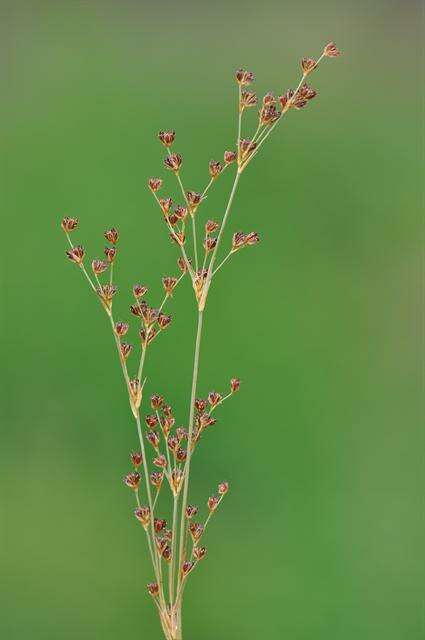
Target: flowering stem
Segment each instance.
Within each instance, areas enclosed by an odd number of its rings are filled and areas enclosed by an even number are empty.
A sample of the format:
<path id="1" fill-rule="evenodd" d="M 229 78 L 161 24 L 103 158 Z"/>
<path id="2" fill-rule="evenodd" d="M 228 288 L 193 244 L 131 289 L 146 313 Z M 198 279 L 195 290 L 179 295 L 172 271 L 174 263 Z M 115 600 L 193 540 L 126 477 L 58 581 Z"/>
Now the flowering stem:
<path id="1" fill-rule="evenodd" d="M 187 458 L 185 468 L 185 472 L 181 513 L 180 535 L 179 556 L 179 562 L 177 568 L 179 573 L 178 582 L 180 585 L 181 577 L 181 567 L 183 562 L 185 542 L 185 513 L 187 505 L 191 458 L 192 454 L 192 441 L 195 403 L 199 366 L 200 346 L 201 342 L 203 319 L 203 310 L 198 311 L 198 319 L 195 346 L 194 360 L 189 414 Z"/>

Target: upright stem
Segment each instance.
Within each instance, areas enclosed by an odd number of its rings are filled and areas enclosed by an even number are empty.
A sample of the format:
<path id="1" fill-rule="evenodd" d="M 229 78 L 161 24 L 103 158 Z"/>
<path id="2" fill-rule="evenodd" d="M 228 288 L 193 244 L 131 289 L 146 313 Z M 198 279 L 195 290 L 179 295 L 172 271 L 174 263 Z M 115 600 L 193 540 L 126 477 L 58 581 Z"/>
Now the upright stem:
<path id="1" fill-rule="evenodd" d="M 203 312 L 199 310 L 198 315 L 197 332 L 195 346 L 194 360 L 189 414 L 187 458 L 185 467 L 185 471 L 181 512 L 180 536 L 179 555 L 179 562 L 177 567 L 178 575 L 178 584 L 180 584 L 181 578 L 181 568 L 183 560 L 185 541 L 185 532 L 186 524 L 185 513 L 187 505 L 190 470 L 192 451 L 192 442 L 195 402 L 198 376 L 200 348 L 202 331 L 203 317 Z"/>

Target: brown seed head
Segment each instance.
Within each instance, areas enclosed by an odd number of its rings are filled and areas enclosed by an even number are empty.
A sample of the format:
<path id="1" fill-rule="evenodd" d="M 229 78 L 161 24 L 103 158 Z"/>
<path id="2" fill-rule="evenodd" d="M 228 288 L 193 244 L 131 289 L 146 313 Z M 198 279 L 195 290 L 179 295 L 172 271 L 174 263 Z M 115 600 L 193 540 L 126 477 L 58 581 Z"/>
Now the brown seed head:
<path id="1" fill-rule="evenodd" d="M 179 170 L 182 164 L 182 157 L 181 155 L 177 153 L 173 153 L 168 156 L 164 159 L 164 167 L 176 173 L 178 173 Z"/>
<path id="2" fill-rule="evenodd" d="M 250 232 L 250 233 L 246 235 L 245 242 L 246 245 L 249 246 L 257 244 L 260 240 L 258 233 L 254 232 Z"/>
<path id="3" fill-rule="evenodd" d="M 171 240 L 180 246 L 184 246 L 186 239 L 186 237 L 184 232 L 174 232 L 169 234 Z"/>
<path id="4" fill-rule="evenodd" d="M 66 216 L 62 219 L 61 223 L 61 227 L 65 233 L 69 233 L 75 230 L 78 226 L 78 218 L 70 217 Z"/>
<path id="5" fill-rule="evenodd" d="M 325 46 L 324 51 L 324 55 L 328 57 L 338 57 L 340 54 L 340 52 L 336 46 L 334 42 L 330 42 Z"/>
<path id="6" fill-rule="evenodd" d="M 243 69 L 239 69 L 236 73 L 236 79 L 239 85 L 243 86 L 247 86 L 251 84 L 253 82 L 254 78 L 254 74 L 251 72 Z"/>
<path id="7" fill-rule="evenodd" d="M 126 485 L 134 490 L 137 490 L 140 483 L 141 475 L 137 472 L 131 472 L 125 476 L 123 480 Z"/>
<path id="8" fill-rule="evenodd" d="M 97 287 L 97 292 L 100 297 L 106 306 L 109 308 L 111 307 L 113 297 L 117 291 L 117 286 L 110 284 L 105 284 L 98 288 Z"/>
<path id="9" fill-rule="evenodd" d="M 78 245 L 66 251 L 66 254 L 69 259 L 74 262 L 78 264 L 82 263 L 85 255 L 85 251 L 83 246 L 82 245 Z"/>
<path id="10" fill-rule="evenodd" d="M 165 147 L 169 147 L 173 144 L 175 137 L 175 131 L 160 131 L 158 135 L 159 139 L 161 142 Z"/>
<path id="11" fill-rule="evenodd" d="M 294 91 L 292 89 L 288 89 L 283 95 L 279 96 L 279 101 L 282 108 L 283 112 L 286 112 L 292 105 L 292 99 L 294 95 Z"/>
<path id="12" fill-rule="evenodd" d="M 242 157 L 246 158 L 253 153 L 257 146 L 257 143 L 250 141 L 252 140 L 246 139 L 242 139 L 240 142 L 240 150 Z"/>
<path id="13" fill-rule="evenodd" d="M 180 462 L 182 462 L 186 460 L 187 458 L 187 452 L 184 448 L 180 447 L 179 447 L 176 452 L 176 459 Z"/>
<path id="14" fill-rule="evenodd" d="M 151 177 L 148 181 L 148 185 L 152 192 L 156 193 L 161 187 L 163 183 L 163 180 L 159 178 L 155 178 Z"/>

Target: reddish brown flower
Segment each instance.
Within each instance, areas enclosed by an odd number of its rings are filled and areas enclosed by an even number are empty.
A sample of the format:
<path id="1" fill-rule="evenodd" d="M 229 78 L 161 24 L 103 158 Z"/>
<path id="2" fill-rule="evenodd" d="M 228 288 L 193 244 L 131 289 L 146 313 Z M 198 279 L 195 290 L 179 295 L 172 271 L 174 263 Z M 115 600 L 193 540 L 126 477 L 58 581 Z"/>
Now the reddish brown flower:
<path id="1" fill-rule="evenodd" d="M 134 490 L 137 490 L 140 483 L 141 477 L 139 473 L 137 472 L 131 472 L 125 476 L 123 480 L 126 485 Z"/>
<path id="2" fill-rule="evenodd" d="M 275 123 L 281 116 L 281 112 L 276 110 L 276 107 L 273 105 L 262 107 L 259 113 L 260 122 L 264 125 L 271 125 Z"/>
<path id="3" fill-rule="evenodd" d="M 115 245 L 117 242 L 119 238 L 119 234 L 116 228 L 112 228 L 106 231 L 105 230 L 104 236 L 110 243 Z"/>
<path id="4" fill-rule="evenodd" d="M 190 561 L 184 561 L 182 567 L 182 575 L 184 579 L 189 573 L 190 573 L 194 566 L 194 562 Z"/>
<path id="5" fill-rule="evenodd" d="M 207 551 L 206 547 L 194 547 L 193 552 L 194 557 L 199 561 L 205 558 Z"/>
<path id="6" fill-rule="evenodd" d="M 207 504 L 209 511 L 215 511 L 219 503 L 219 498 L 216 496 L 211 496 L 208 500 Z"/>
<path id="7" fill-rule="evenodd" d="M 253 153 L 257 146 L 257 143 L 250 141 L 252 140 L 246 139 L 242 139 L 240 142 L 240 147 L 241 155 L 246 158 L 247 157 Z"/>
<path id="8" fill-rule="evenodd" d="M 190 209 L 190 211 L 192 214 L 196 212 L 197 207 L 198 207 L 202 200 L 202 196 L 200 193 L 193 191 L 188 191 L 187 194 L 186 194 Z"/>
<path id="9" fill-rule="evenodd" d="M 158 317 L 158 324 L 162 330 L 166 328 L 170 323 L 172 319 L 172 315 L 167 315 L 161 312 Z"/>
<path id="10" fill-rule="evenodd" d="M 334 42 L 330 42 L 325 46 L 324 51 L 324 55 L 328 57 L 336 57 L 340 55 L 340 52 L 336 46 Z"/>
<path id="11" fill-rule="evenodd" d="M 274 94 L 271 92 L 267 92 L 269 93 L 265 94 L 262 101 L 264 106 L 269 106 L 274 105 L 276 104 L 276 100 Z"/>
<path id="12" fill-rule="evenodd" d="M 157 583 L 156 582 L 154 583 L 149 583 L 147 586 L 148 593 L 153 597 L 157 597 L 159 594 L 159 587 Z"/>
<path id="13" fill-rule="evenodd" d="M 164 167 L 175 172 L 176 173 L 178 172 L 181 166 L 182 162 L 182 157 L 181 155 L 177 153 L 173 153 L 168 156 L 164 159 Z"/>
<path id="14" fill-rule="evenodd" d="M 236 79 L 239 85 L 244 86 L 246 86 L 252 83 L 254 79 L 254 74 L 251 72 L 246 70 L 240 69 L 236 72 Z"/>
<path id="15" fill-rule="evenodd" d="M 213 407 L 217 405 L 222 399 L 222 397 L 220 393 L 213 391 L 208 394 L 208 400 L 209 404 Z"/>
<path id="16" fill-rule="evenodd" d="M 179 257 L 181 258 L 178 258 L 177 263 L 178 267 L 182 273 L 186 273 L 187 269 L 187 267 L 185 259 L 183 257 Z"/>
<path id="17" fill-rule="evenodd" d="M 249 246 L 257 244 L 260 240 L 259 234 L 255 232 L 251 232 L 245 236 L 245 243 L 248 247 Z"/>
<path id="18" fill-rule="evenodd" d="M 210 253 L 216 246 L 217 244 L 217 238 L 215 237 L 206 237 L 203 245 L 206 252 L 206 253 Z"/>
<path id="19" fill-rule="evenodd" d="M 112 302 L 113 298 L 117 291 L 117 286 L 110 284 L 105 284 L 98 288 L 97 291 L 98 294 L 102 300 L 106 305 L 106 306 L 110 307 Z"/>
<path id="20" fill-rule="evenodd" d="M 229 164 L 235 161 L 237 157 L 237 153 L 232 151 L 225 151 L 224 154 L 224 162 L 227 164 Z"/>
<path id="21" fill-rule="evenodd" d="M 167 215 L 169 212 L 171 208 L 173 202 L 171 198 L 167 198 L 163 199 L 159 199 L 159 203 L 164 214 L 165 215 Z"/>
<path id="22" fill-rule="evenodd" d="M 145 422 L 149 429 L 153 429 L 158 423 L 158 419 L 156 415 L 155 414 L 145 415 Z"/>
<path id="23" fill-rule="evenodd" d="M 279 101 L 282 108 L 283 112 L 287 111 L 292 105 L 292 100 L 294 93 L 293 89 L 288 89 L 283 95 L 279 96 Z"/>
<path id="24" fill-rule="evenodd" d="M 126 360 L 129 356 L 130 355 L 132 350 L 133 350 L 133 346 L 127 343 L 121 343 L 120 348 L 121 354 L 123 359 Z"/>
<path id="25" fill-rule="evenodd" d="M 207 400 L 205 399 L 198 398 L 196 399 L 195 400 L 195 406 L 198 412 L 201 413 L 206 410 L 207 404 Z"/>
<path id="26" fill-rule="evenodd" d="M 161 468 L 166 468 L 167 466 L 167 461 L 166 457 L 162 454 L 161 454 L 153 460 L 153 464 L 158 467 Z"/>
<path id="27" fill-rule="evenodd" d="M 181 442 L 183 440 L 187 440 L 188 438 L 188 433 L 184 427 L 178 427 L 176 430 L 176 437 L 177 437 L 179 442 Z"/>
<path id="28" fill-rule="evenodd" d="M 188 213 L 187 208 L 180 205 L 177 205 L 174 210 L 174 214 L 177 220 L 185 220 L 187 217 Z"/>
<path id="29" fill-rule="evenodd" d="M 306 76 L 310 73 L 317 67 L 317 63 L 315 59 L 306 57 L 304 57 L 301 61 L 301 66 L 304 76 Z"/>
<path id="30" fill-rule="evenodd" d="M 146 433 L 146 437 L 155 450 L 158 450 L 159 445 L 160 441 L 160 438 L 157 432 L 152 430 L 150 430 Z"/>
<path id="31" fill-rule="evenodd" d="M 163 397 L 157 394 L 155 394 L 151 396 L 150 400 L 152 409 L 157 410 L 162 406 L 163 402 Z"/>
<path id="32" fill-rule="evenodd" d="M 108 269 L 109 265 L 109 263 L 105 261 L 97 259 L 96 259 L 92 261 L 92 268 L 93 272 L 97 275 L 99 275 Z"/>
<path id="33" fill-rule="evenodd" d="M 150 474 L 150 480 L 153 486 L 154 486 L 159 490 L 163 481 L 164 476 L 163 472 L 154 472 Z"/>
<path id="34" fill-rule="evenodd" d="M 167 295 L 171 296 L 176 285 L 178 281 L 179 280 L 175 277 L 168 276 L 162 278 L 162 281 L 164 289 Z"/>
<path id="35" fill-rule="evenodd" d="M 62 219 L 61 223 L 61 227 L 65 233 L 69 233 L 75 230 L 78 226 L 78 218 L 70 217 L 66 216 Z"/>
<path id="36" fill-rule="evenodd" d="M 160 178 L 155 178 L 151 177 L 148 181 L 148 185 L 152 192 L 156 193 L 161 187 L 164 181 Z"/>
<path id="37" fill-rule="evenodd" d="M 196 542 L 202 537 L 204 531 L 204 527 L 202 524 L 193 522 L 195 523 L 190 524 L 189 528 L 191 536 L 193 541 Z"/>
<path id="38" fill-rule="evenodd" d="M 166 526 L 167 524 L 166 520 L 157 518 L 155 518 L 154 521 L 154 528 L 156 533 L 158 533 L 162 531 Z"/>
<path id="39" fill-rule="evenodd" d="M 218 493 L 221 495 L 225 495 L 228 491 L 229 487 L 229 483 L 224 481 L 218 485 Z"/>
<path id="40" fill-rule="evenodd" d="M 186 239 L 186 237 L 184 232 L 174 232 L 169 234 L 171 240 L 180 246 L 184 246 Z"/>
<path id="41" fill-rule="evenodd" d="M 171 561 L 172 553 L 171 549 L 168 545 L 163 549 L 162 554 L 162 556 L 164 560 L 168 563 Z"/>
<path id="42" fill-rule="evenodd" d="M 182 462 L 186 460 L 187 458 L 187 452 L 184 448 L 180 447 L 179 447 L 176 452 L 176 459 L 180 462 Z"/>
<path id="43" fill-rule="evenodd" d="M 147 527 L 150 521 L 150 510 L 149 506 L 142 506 L 134 510 L 135 517 L 141 522 L 141 523 L 145 528 Z"/>
<path id="44" fill-rule="evenodd" d="M 84 246 L 78 245 L 66 251 L 66 254 L 69 259 L 74 262 L 78 264 L 82 264 L 85 254 Z"/>
<path id="45" fill-rule="evenodd" d="M 130 454 L 130 458 L 132 463 L 135 468 L 139 468 L 143 461 L 142 453 L 140 452 L 133 452 Z"/>
<path id="46" fill-rule="evenodd" d="M 258 101 L 257 95 L 255 93 L 247 91 L 243 91 L 241 95 L 240 108 L 242 111 L 245 107 L 246 108 L 252 107 L 256 105 Z"/>
<path id="47" fill-rule="evenodd" d="M 218 177 L 220 174 L 223 168 L 220 162 L 211 160 L 209 164 L 209 172 L 210 176 L 214 179 Z"/>
<path id="48" fill-rule="evenodd" d="M 115 331 L 116 335 L 121 337 L 125 335 L 128 332 L 129 326 L 127 323 L 119 321 L 115 323 Z"/>
<path id="49" fill-rule="evenodd" d="M 197 515 L 198 511 L 198 507 L 194 505 L 187 505 L 185 513 L 186 517 L 189 519 Z"/>
<path id="50" fill-rule="evenodd" d="M 240 379 L 236 378 L 232 378 L 230 381 L 230 384 L 231 392 L 234 393 L 238 391 L 240 387 L 241 382 Z"/>
<path id="51" fill-rule="evenodd" d="M 148 287 L 145 286 L 141 284 L 135 284 L 133 287 L 133 294 L 136 299 L 139 299 L 146 295 L 148 291 Z"/>
<path id="52" fill-rule="evenodd" d="M 235 232 L 232 238 L 232 251 L 236 251 L 244 246 L 245 246 L 246 236 L 242 231 L 237 231 L 239 232 Z"/>
<path id="53" fill-rule="evenodd" d="M 210 235 L 209 234 L 214 232 L 219 229 L 220 225 L 216 222 L 212 220 L 208 220 L 205 225 L 205 231 L 206 235 Z"/>
<path id="54" fill-rule="evenodd" d="M 173 144 L 175 137 L 175 131 L 160 131 L 158 135 L 159 139 L 161 142 L 165 147 L 169 147 Z"/>
<path id="55" fill-rule="evenodd" d="M 104 252 L 105 255 L 109 263 L 113 263 L 115 259 L 116 254 L 116 250 L 117 251 L 115 247 L 105 247 Z"/>

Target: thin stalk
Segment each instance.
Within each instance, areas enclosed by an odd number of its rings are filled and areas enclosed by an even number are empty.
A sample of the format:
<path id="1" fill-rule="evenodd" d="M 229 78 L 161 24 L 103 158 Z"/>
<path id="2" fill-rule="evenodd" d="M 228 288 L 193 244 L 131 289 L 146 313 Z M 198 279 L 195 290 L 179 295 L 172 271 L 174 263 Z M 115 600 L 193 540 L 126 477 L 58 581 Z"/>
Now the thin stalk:
<path id="1" fill-rule="evenodd" d="M 189 428 L 188 437 L 187 458 L 185 468 L 185 472 L 181 512 L 180 535 L 178 573 L 178 584 L 180 584 L 181 578 L 181 568 L 183 560 L 185 541 L 185 537 L 186 521 L 185 514 L 188 498 L 188 492 L 190 473 L 190 467 L 192 452 L 192 442 L 195 402 L 199 367 L 200 346 L 201 342 L 203 319 L 203 311 L 198 311 L 198 318 L 194 358 L 189 416 Z"/>

